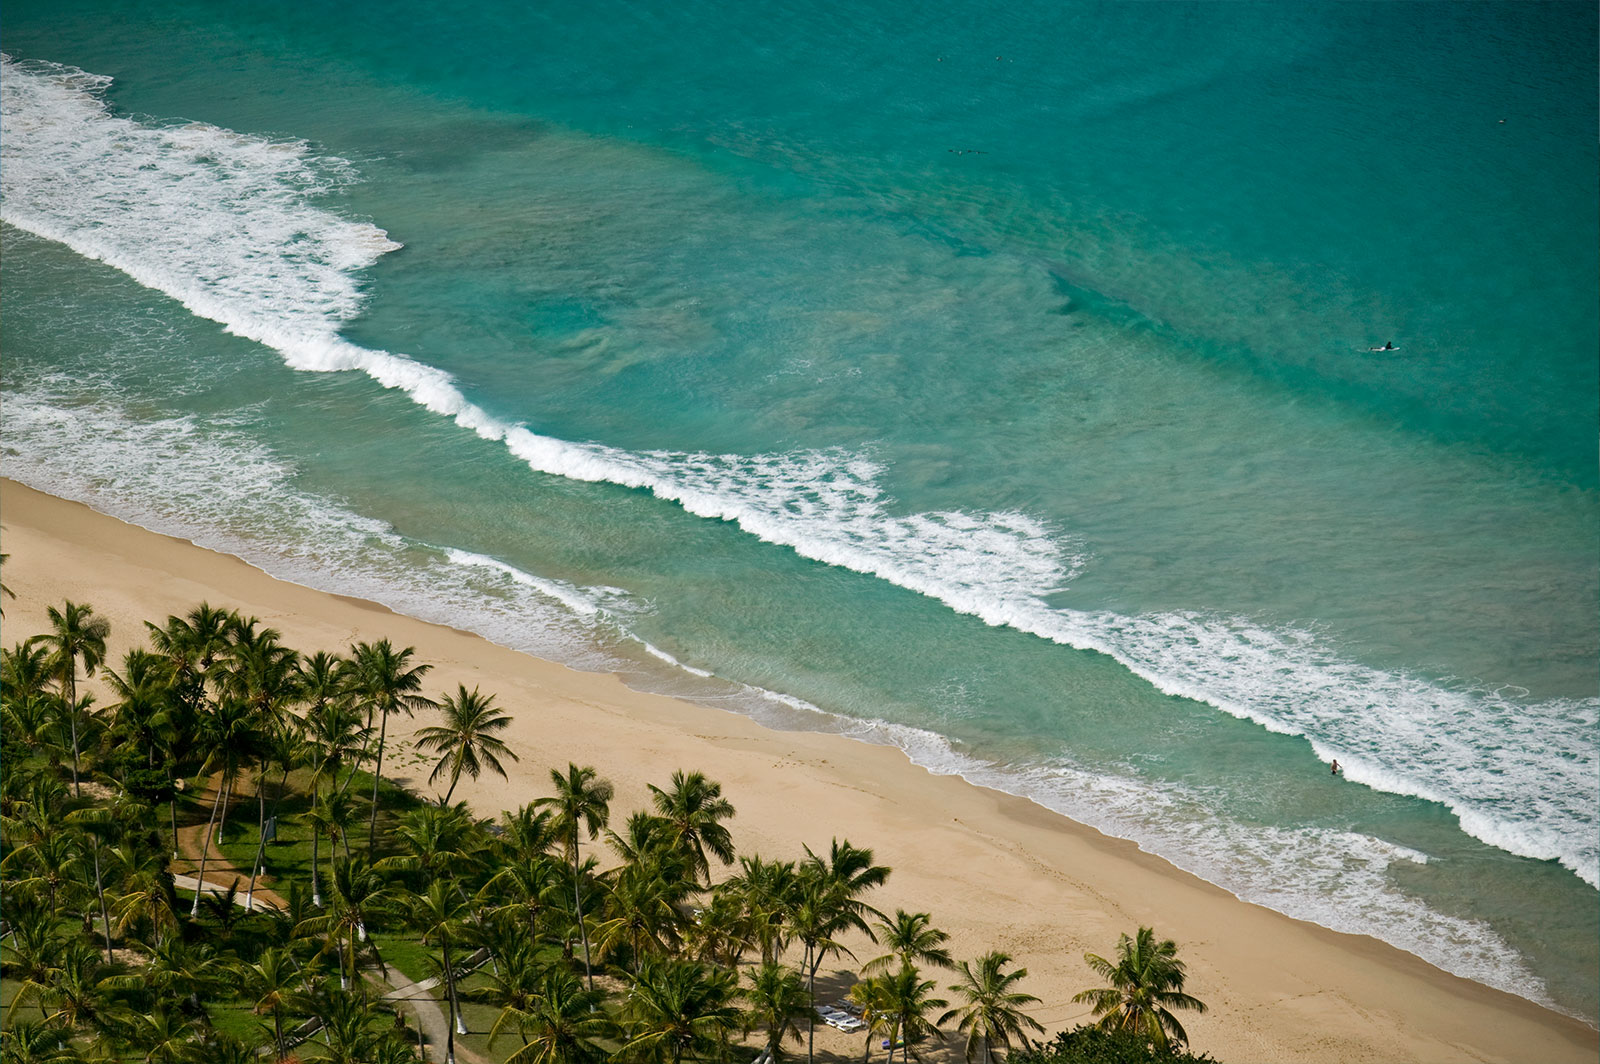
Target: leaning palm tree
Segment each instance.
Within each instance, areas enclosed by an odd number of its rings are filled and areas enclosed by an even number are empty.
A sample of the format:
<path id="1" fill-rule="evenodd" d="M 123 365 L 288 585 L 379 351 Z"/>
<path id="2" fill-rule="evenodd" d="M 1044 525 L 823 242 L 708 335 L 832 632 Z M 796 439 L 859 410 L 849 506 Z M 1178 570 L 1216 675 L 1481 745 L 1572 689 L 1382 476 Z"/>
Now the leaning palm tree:
<path id="1" fill-rule="evenodd" d="M 71 722 L 74 796 L 80 796 L 79 781 L 79 742 L 76 713 L 69 711 L 76 706 L 76 682 L 80 661 L 86 678 L 90 678 L 105 657 L 106 641 L 110 631 L 109 621 L 95 614 L 92 606 L 65 601 L 62 610 L 46 607 L 52 630 L 36 638 L 50 651 L 49 666 L 57 681 L 58 689 L 63 705 L 68 707 Z"/>
<path id="2" fill-rule="evenodd" d="M 670 827 L 668 834 L 688 858 L 697 877 L 702 883 L 709 882 L 708 850 L 724 865 L 732 864 L 734 849 L 730 833 L 722 821 L 732 818 L 736 812 L 730 801 L 722 797 L 721 784 L 707 780 L 703 773 L 678 770 L 673 773 L 670 791 L 649 785 L 657 814 L 667 821 Z"/>
<path id="3" fill-rule="evenodd" d="M 941 1025 L 953 1019 L 959 1019 L 958 1030 L 966 1032 L 965 1059 L 971 1064 L 981 1049 L 982 1064 L 991 1064 L 993 1046 L 998 1045 L 1009 1049 L 1013 1037 L 1027 1045 L 1026 1029 L 1041 1033 L 1045 1030 L 1039 1023 L 1022 1011 L 1025 1006 L 1038 1003 L 1038 997 L 1015 990 L 1015 985 L 1027 975 L 1027 968 L 1021 968 L 1009 973 L 1002 971 L 1013 959 L 1004 952 L 995 951 L 983 955 L 974 963 L 963 961 L 958 966 L 962 980 L 949 988 L 966 999 L 968 1005 L 948 1011 L 938 1020 Z"/>
<path id="4" fill-rule="evenodd" d="M 411 714 L 418 709 L 431 708 L 433 703 L 419 693 L 423 677 L 432 667 L 427 664 L 411 665 L 414 647 L 396 651 L 386 639 L 374 644 L 361 643 L 353 646 L 347 669 L 349 689 L 367 711 L 367 724 L 370 729 L 376 714 L 379 728 L 371 801 L 368 847 L 369 856 L 375 846 L 378 791 L 386 739 L 387 716 L 397 712 Z"/>
<path id="5" fill-rule="evenodd" d="M 567 774 L 551 769 L 551 776 L 557 792 L 555 796 L 538 799 L 535 805 L 553 809 L 572 864 L 575 911 L 575 917 L 583 942 L 585 966 L 589 987 L 593 991 L 593 977 L 587 933 L 584 924 L 581 890 L 582 874 L 579 856 L 579 826 L 585 827 L 592 841 L 609 819 L 609 803 L 615 791 L 610 781 L 599 778 L 596 769 L 591 766 L 582 767 L 569 763 Z"/>
<path id="6" fill-rule="evenodd" d="M 1208 1008 L 1201 1001 L 1183 992 L 1186 964 L 1176 959 L 1176 943 L 1170 939 L 1157 942 L 1152 928 L 1140 927 L 1135 938 L 1121 934 L 1116 963 L 1091 953 L 1084 954 L 1087 965 L 1110 982 L 1108 987 L 1086 990 L 1074 996 L 1073 1001 L 1091 1004 L 1102 1028 L 1138 1032 L 1158 1048 L 1167 1048 L 1171 1041 L 1188 1042 L 1185 1031 L 1170 1009 L 1187 1009 L 1202 1013 Z"/>
<path id="7" fill-rule="evenodd" d="M 491 733 L 503 731 L 513 719 L 494 706 L 494 695 L 482 696 L 476 687 L 470 692 L 462 684 L 455 696 L 446 696 L 438 705 L 446 720 L 443 725 L 424 728 L 417 733 L 416 744 L 418 751 L 442 754 L 428 781 L 431 785 L 448 767 L 450 784 L 442 801 L 447 806 L 463 771 L 476 781 L 486 766 L 505 778 L 507 774 L 498 758 L 509 757 L 513 762 L 521 760 L 503 741 Z"/>

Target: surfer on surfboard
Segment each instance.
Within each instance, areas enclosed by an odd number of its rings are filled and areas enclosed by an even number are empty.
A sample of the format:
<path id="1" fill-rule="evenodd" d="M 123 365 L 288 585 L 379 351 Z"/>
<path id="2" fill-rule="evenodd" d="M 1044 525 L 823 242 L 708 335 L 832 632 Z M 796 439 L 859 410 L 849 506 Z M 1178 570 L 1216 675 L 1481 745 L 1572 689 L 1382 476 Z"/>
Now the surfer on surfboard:
<path id="1" fill-rule="evenodd" d="M 1394 351 L 1398 349 L 1391 341 L 1387 341 L 1380 347 L 1369 347 L 1367 351 L 1378 352 Z"/>

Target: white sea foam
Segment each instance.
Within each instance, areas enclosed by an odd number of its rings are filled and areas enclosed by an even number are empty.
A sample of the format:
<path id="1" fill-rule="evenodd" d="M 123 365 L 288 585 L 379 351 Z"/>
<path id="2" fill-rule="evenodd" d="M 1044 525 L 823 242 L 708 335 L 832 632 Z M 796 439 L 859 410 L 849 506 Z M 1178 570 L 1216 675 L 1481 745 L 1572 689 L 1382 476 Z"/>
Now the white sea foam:
<path id="1" fill-rule="evenodd" d="M 1309 632 L 1266 628 L 1244 619 L 1183 612 L 1135 617 L 1054 609 L 1044 602 L 1083 566 L 1084 554 L 1046 524 L 1023 513 L 899 513 L 880 485 L 883 468 L 866 456 L 839 449 L 751 456 L 642 452 L 561 440 L 492 417 L 441 370 L 397 354 L 358 347 L 338 334 L 362 304 L 355 273 L 397 247 L 380 229 L 317 206 L 315 200 L 352 179 L 347 163 L 312 154 L 304 144 L 251 137 L 208 126 L 142 123 L 110 113 L 102 99 L 107 80 L 68 67 L 0 60 L 0 218 L 115 267 L 231 331 L 271 346 L 295 369 L 355 370 L 488 440 L 499 441 L 534 471 L 639 489 L 817 561 L 879 577 L 984 620 L 1111 656 L 1167 693 L 1200 700 L 1273 730 L 1308 737 L 1321 757 L 1339 757 L 1353 781 L 1446 804 L 1477 838 L 1523 856 L 1557 860 L 1593 885 L 1600 885 L 1600 852 L 1593 799 L 1600 786 L 1594 738 L 1600 700 L 1531 702 L 1500 692 L 1454 690 L 1346 660 Z M 559 585 L 522 580 L 502 567 L 498 577 L 583 614 L 587 604 Z M 457 566 L 493 570 L 498 561 L 461 554 Z"/>
<path id="2" fill-rule="evenodd" d="M 983 786 L 1022 797 L 1112 835 L 1129 840 L 1241 898 L 1337 931 L 1377 936 L 1448 971 L 1549 1005 L 1549 997 L 1541 981 L 1488 924 L 1438 912 L 1394 884 L 1388 871 L 1396 862 L 1426 864 L 1430 858 L 1417 850 L 1358 832 L 1240 824 L 1217 815 L 1203 798 L 1169 782 L 1158 787 L 1132 778 L 1091 771 L 1063 759 L 1049 765 L 1003 766 L 972 758 L 937 733 L 881 721 L 864 721 L 845 731 L 856 738 L 899 746 L 916 763 L 937 774 L 956 775 Z"/>
<path id="3" fill-rule="evenodd" d="M 80 500 L 105 513 L 241 557 L 280 578 L 378 602 L 405 614 L 476 632 L 498 643 L 584 668 L 612 670 L 623 663 L 596 648 L 596 635 L 610 634 L 613 611 L 624 612 L 616 589 L 583 587 L 534 577 L 499 563 L 484 564 L 466 552 L 435 549 L 400 536 L 388 526 L 330 500 L 296 489 L 293 471 L 253 439 L 247 423 L 233 426 L 184 417 L 149 420 L 130 417 L 111 401 L 69 402 L 46 381 L 25 393 L 7 392 L 4 403 L 5 475 L 51 494 Z M 58 382 L 68 396 L 82 389 L 83 380 Z"/>

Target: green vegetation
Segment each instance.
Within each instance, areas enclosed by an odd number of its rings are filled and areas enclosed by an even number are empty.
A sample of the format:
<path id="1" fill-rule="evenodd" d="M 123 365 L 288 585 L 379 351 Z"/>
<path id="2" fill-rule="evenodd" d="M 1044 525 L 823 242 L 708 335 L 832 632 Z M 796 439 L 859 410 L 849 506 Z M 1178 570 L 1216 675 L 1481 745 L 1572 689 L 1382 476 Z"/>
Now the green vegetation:
<path id="1" fill-rule="evenodd" d="M 1174 1046 L 1158 1047 L 1135 1031 L 1108 1029 L 1093 1025 L 1086 1025 L 1062 1032 L 1048 1042 L 1017 1052 L 1010 1057 L 1010 1064 L 1217 1064 L 1209 1054 L 1193 1054 Z"/>
<path id="2" fill-rule="evenodd" d="M 204 604 L 148 629 L 148 645 L 105 662 L 107 625 L 87 604 L 49 610 L 50 633 L 8 649 L 0 660 L 0 891 L 1 1060 L 12 1061 L 337 1061 L 382 1064 L 419 1059 L 418 1025 L 444 1018 L 431 1054 L 523 1064 L 724 1064 L 812 1052 L 818 1019 L 866 1032 L 868 1056 L 881 1039 L 895 1064 L 961 1033 L 966 1061 L 1056 1064 L 1095 1040 L 1145 1057 L 1082 1056 L 1081 1060 L 1170 1059 L 1185 1035 L 1168 1009 L 1191 1007 L 1172 943 L 1124 936 L 1118 964 L 1087 956 L 1112 986 L 1082 994 L 1117 1032 L 1069 1032 L 1041 1050 L 1027 1047 L 1036 998 L 1017 988 L 1027 973 L 1002 952 L 957 962 L 928 913 L 879 913 L 868 899 L 891 875 L 869 850 L 835 838 L 826 851 L 777 860 L 736 852 L 728 824 L 736 812 L 715 781 L 685 770 L 651 792 L 651 808 L 613 819 L 613 786 L 589 765 L 550 770 L 551 795 L 487 821 L 451 799 L 461 774 L 504 773 L 506 714 L 477 689 L 430 700 L 413 649 L 361 643 L 344 655 L 297 653 L 256 620 Z M 428 764 L 449 783 L 443 801 L 428 801 L 383 779 L 388 717 L 394 713 L 438 713 L 412 750 L 389 750 L 391 763 Z M 824 959 L 846 955 L 846 935 L 863 934 L 883 948 L 849 994 L 861 1024 L 817 1008 L 816 979 Z M 955 1007 L 923 969 L 950 969 Z M 423 982 L 420 1012 L 390 995 Z M 99 668 L 107 705 L 79 688 Z"/>

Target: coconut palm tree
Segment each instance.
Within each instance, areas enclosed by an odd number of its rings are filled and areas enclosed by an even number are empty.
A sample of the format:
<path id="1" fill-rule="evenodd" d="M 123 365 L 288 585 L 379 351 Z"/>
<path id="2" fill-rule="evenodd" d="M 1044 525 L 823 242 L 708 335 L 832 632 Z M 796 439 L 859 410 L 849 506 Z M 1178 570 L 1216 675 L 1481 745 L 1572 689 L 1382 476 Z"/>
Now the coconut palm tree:
<path id="1" fill-rule="evenodd" d="M 702 772 L 674 771 L 669 791 L 649 784 L 656 813 L 668 822 L 670 838 L 687 854 L 699 883 L 709 883 L 708 849 L 723 865 L 732 864 L 734 849 L 730 832 L 722 822 L 735 816 L 734 806 L 723 796 L 720 783 L 708 781 Z"/>
<path id="2" fill-rule="evenodd" d="M 476 781 L 485 765 L 505 778 L 507 774 L 498 758 L 508 756 L 513 762 L 521 759 L 492 733 L 504 730 L 513 718 L 494 707 L 494 695 L 482 696 L 476 687 L 470 692 L 462 684 L 455 696 L 446 696 L 438 706 L 446 719 L 443 725 L 424 728 L 417 733 L 416 745 L 419 751 L 443 754 L 428 779 L 430 785 L 449 767 L 449 787 L 442 801 L 447 805 L 463 771 Z"/>
<path id="3" fill-rule="evenodd" d="M 801 973 L 777 964 L 766 964 L 750 972 L 750 985 L 740 992 L 749 1005 L 745 1015 L 746 1030 L 764 1030 L 767 1036 L 765 1046 L 767 1057 L 774 1062 L 782 1058 L 782 1042 L 789 1039 L 800 1040 L 799 1020 L 814 1020 L 815 1014 L 812 1005 L 812 996 L 802 981 Z"/>
<path id="4" fill-rule="evenodd" d="M 528 944 L 536 943 L 547 915 L 561 908 L 561 897 L 565 887 L 563 862 L 550 854 L 537 853 L 530 856 L 514 858 L 503 864 L 479 891 L 479 901 L 487 906 L 487 915 L 498 918 L 515 918 L 519 927 L 526 931 Z"/>
<path id="5" fill-rule="evenodd" d="M 285 1039 L 283 1022 L 285 1013 L 295 1001 L 305 981 L 306 970 L 297 963 L 286 948 L 275 946 L 264 949 L 254 963 L 237 962 L 234 969 L 246 997 L 253 999 L 252 1010 L 258 1016 L 271 1016 L 277 1061 L 285 1059 L 288 1051 Z"/>
<path id="6" fill-rule="evenodd" d="M 304 815 L 311 830 L 313 847 L 311 865 L 312 904 L 320 909 L 323 905 L 319 872 L 319 851 L 322 838 L 327 838 L 329 846 L 329 877 L 331 882 L 335 862 L 336 844 L 343 842 L 347 864 L 350 858 L 348 838 L 350 828 L 356 817 L 354 801 L 347 793 L 331 792 L 314 798 L 312 806 Z"/>
<path id="7" fill-rule="evenodd" d="M 739 1028 L 740 1015 L 733 1002 L 738 990 L 734 973 L 711 968 L 697 962 L 671 959 L 649 959 L 632 981 L 623 1008 L 627 1036 L 620 1052 L 626 1058 L 665 1064 L 680 1064 L 685 1058 L 702 1059 L 709 1055 L 725 1056 L 729 1035 Z"/>
<path id="8" fill-rule="evenodd" d="M 429 885 L 425 893 L 413 896 L 410 902 L 411 918 L 422 932 L 424 945 L 437 945 L 442 953 L 440 968 L 444 978 L 448 1022 L 446 1046 L 446 1064 L 455 1064 L 455 1035 L 467 1033 L 461 1024 L 455 977 L 455 966 L 451 951 L 452 942 L 459 942 L 466 934 L 470 909 L 452 884 L 436 878 Z"/>
<path id="9" fill-rule="evenodd" d="M 572 867 L 576 922 L 583 942 L 585 966 L 589 987 L 593 991 L 593 977 L 587 932 L 584 924 L 581 885 L 583 879 L 579 857 L 579 827 L 583 825 L 592 841 L 609 819 L 609 804 L 615 790 L 609 780 L 600 779 L 592 766 L 579 767 L 570 762 L 566 775 L 552 768 L 551 777 L 557 792 L 554 796 L 538 799 L 534 805 L 555 811 L 557 828 L 564 840 Z"/>
<path id="10" fill-rule="evenodd" d="M 1171 1009 L 1185 1009 L 1204 1013 L 1207 1007 L 1199 1000 L 1183 992 L 1186 965 L 1176 958 L 1177 946 L 1172 939 L 1157 941 L 1152 928 L 1140 927 L 1135 938 L 1120 935 L 1116 963 L 1089 952 L 1084 955 L 1086 963 L 1111 984 L 1106 987 L 1086 990 L 1074 996 L 1073 1002 L 1090 1003 L 1101 1028 L 1139 1032 L 1156 1047 L 1166 1049 L 1173 1040 L 1180 1044 L 1188 1042 L 1185 1031 Z"/>
<path id="11" fill-rule="evenodd" d="M 606 878 L 606 892 L 601 903 L 601 919 L 595 928 L 595 947 L 603 959 L 625 951 L 635 973 L 647 956 L 658 956 L 671 952 L 681 939 L 684 918 L 680 903 L 687 893 L 684 881 L 663 873 L 653 864 L 627 864 Z"/>
<path id="12" fill-rule="evenodd" d="M 255 713 L 255 725 L 263 739 L 256 752 L 256 795 L 258 803 L 258 837 L 264 837 L 266 818 L 264 779 L 275 750 L 272 739 L 291 718 L 287 708 L 299 698 L 298 652 L 281 644 L 278 631 L 271 628 L 257 629 L 257 619 L 236 617 L 230 628 L 230 643 L 221 661 L 219 686 L 224 695 L 241 701 Z M 249 893 L 253 894 L 254 872 Z"/>
<path id="13" fill-rule="evenodd" d="M 167 1008 L 164 1004 L 159 1004 L 147 1013 L 136 1013 L 121 1036 L 143 1054 L 140 1059 L 148 1064 L 204 1064 L 212 1059 L 199 1042 L 199 1027 L 179 1010 Z"/>
<path id="14" fill-rule="evenodd" d="M 264 737 L 256 723 L 256 715 L 247 703 L 233 699 L 225 699 L 216 706 L 214 711 L 202 724 L 203 737 L 210 751 L 201 769 L 202 776 L 217 773 L 216 792 L 206 832 L 203 838 L 200 866 L 196 876 L 202 883 L 220 805 L 224 803 L 244 765 L 255 758 L 264 743 Z M 197 891 L 191 911 L 191 917 L 198 913 L 202 891 Z"/>
<path id="15" fill-rule="evenodd" d="M 815 1006 L 815 978 L 822 962 L 829 955 L 848 952 L 838 937 L 853 926 L 853 916 L 845 886 L 832 877 L 824 866 L 813 862 L 801 866 L 796 889 L 789 901 L 785 918 L 789 932 L 803 943 L 804 951 L 803 967 L 810 1004 Z M 815 1012 L 808 1021 L 807 1060 L 814 1059 Z"/>
<path id="16" fill-rule="evenodd" d="M 7 890 L 6 917 L 11 931 L 6 950 L 0 954 L 0 971 L 14 988 L 12 999 L 6 1013 L 6 1028 L 14 1027 L 17 1022 L 16 1013 L 30 998 L 38 1004 L 41 1023 L 47 1018 L 44 1000 L 48 990 L 59 976 L 59 965 L 66 943 L 66 936 L 58 926 L 54 912 L 42 899 L 25 893 L 18 894 L 14 888 Z"/>
<path id="17" fill-rule="evenodd" d="M 295 769 L 307 763 L 313 755 L 312 747 L 306 742 L 303 719 L 287 714 L 272 725 L 265 738 L 263 748 L 263 768 L 270 764 L 279 770 L 280 776 L 270 814 L 262 821 L 258 834 L 258 848 L 252 863 L 251 875 L 245 898 L 245 908 L 252 909 L 254 890 L 258 878 L 265 870 L 266 844 L 268 840 L 267 824 L 276 824 L 279 807 L 287 790 L 288 778 Z"/>
<path id="18" fill-rule="evenodd" d="M 235 615 L 232 611 L 216 609 L 202 602 L 183 617 L 169 616 L 164 627 L 145 621 L 152 648 L 170 661 L 182 698 L 192 713 L 199 711 L 212 666 L 229 645 L 229 631 Z"/>
<path id="19" fill-rule="evenodd" d="M 64 898 L 73 896 L 77 884 L 83 882 L 85 869 L 83 839 L 81 833 L 64 827 L 60 830 L 50 830 L 11 850 L 0 863 L 0 873 L 10 893 L 16 891 L 40 894 L 50 912 L 56 913 Z"/>
<path id="20" fill-rule="evenodd" d="M 944 945 L 949 939 L 948 934 L 932 926 L 932 916 L 927 913 L 909 914 L 898 908 L 893 918 L 881 920 L 877 926 L 877 940 L 890 951 L 862 966 L 865 972 L 889 971 L 897 960 L 901 967 L 925 963 L 944 968 L 954 968 L 954 962 Z"/>
<path id="21" fill-rule="evenodd" d="M 374 867 L 382 871 L 399 871 L 408 875 L 423 888 L 445 875 L 456 881 L 471 877 L 483 863 L 484 837 L 482 829 L 472 818 L 464 802 L 453 806 L 425 805 L 403 814 L 393 833 L 393 842 L 400 852 L 376 861 Z"/>
<path id="22" fill-rule="evenodd" d="M 0 1038 L 0 1061 L 4 1064 L 81 1064 L 82 1059 L 73 1048 L 63 1043 L 61 1032 L 36 1021 L 18 1020 L 8 1024 Z"/>
<path id="23" fill-rule="evenodd" d="M 105 853 L 108 879 L 114 885 L 112 911 L 115 919 L 112 930 L 120 937 L 135 933 L 157 938 L 175 932 L 178 926 L 177 901 L 172 875 L 162 854 L 126 838 L 122 844 L 110 847 Z"/>
<path id="24" fill-rule="evenodd" d="M 722 890 L 740 900 L 750 937 L 761 950 L 761 964 L 773 964 L 788 938 L 786 923 L 801 881 L 794 861 L 766 861 L 758 855 L 739 856 L 740 872 L 723 883 Z"/>
<path id="25" fill-rule="evenodd" d="M 958 966 L 962 980 L 948 988 L 966 999 L 967 1005 L 952 1009 L 940 1018 L 939 1025 L 959 1018 L 958 1030 L 966 1032 L 965 1059 L 971 1064 L 981 1049 L 982 1064 L 991 1064 L 993 1046 L 1009 1048 L 1014 1037 L 1027 1046 L 1026 1030 L 1042 1033 L 1044 1028 L 1022 1010 L 1026 1006 L 1039 1003 L 1039 998 L 1013 989 L 1027 974 L 1027 968 L 1021 968 L 1008 973 L 1002 970 L 1013 961 L 1008 953 L 993 951 L 985 954 L 974 963 L 963 961 Z"/>
<path id="26" fill-rule="evenodd" d="M 834 838 L 826 856 L 814 853 L 806 846 L 807 863 L 822 874 L 832 884 L 850 920 L 850 926 L 873 939 L 873 932 L 866 922 L 867 916 L 883 917 L 862 899 L 867 892 L 885 883 L 891 871 L 889 867 L 873 864 L 873 850 L 854 846 L 847 840 Z"/>
<path id="27" fill-rule="evenodd" d="M 95 614 L 91 605 L 65 601 L 62 610 L 47 606 L 51 630 L 35 638 L 49 650 L 49 668 L 56 679 L 62 703 L 68 708 L 72 729 L 73 782 L 75 798 L 81 795 L 79 784 L 79 746 L 76 713 L 69 711 L 77 706 L 76 691 L 77 674 L 81 663 L 85 678 L 91 678 L 104 658 L 110 629 L 109 621 Z"/>
<path id="28" fill-rule="evenodd" d="M 907 964 L 894 974 L 881 977 L 883 995 L 881 1007 L 889 1020 L 892 1032 L 890 1038 L 891 1048 L 889 1058 L 893 1062 L 895 1045 L 899 1044 L 902 1049 L 902 1061 L 909 1057 L 921 1060 L 914 1047 L 929 1037 L 941 1035 L 936 1024 L 930 1024 L 926 1019 L 926 1013 L 932 1010 L 947 1007 L 948 1001 L 931 996 L 936 984 L 931 980 L 923 980 L 915 966 Z"/>
<path id="29" fill-rule="evenodd" d="M 564 842 L 557 829 L 555 814 L 549 809 L 530 804 L 513 811 L 502 811 L 497 851 L 515 858 L 525 858 L 548 853 Z"/>
<path id="30" fill-rule="evenodd" d="M 100 803 L 69 812 L 62 820 L 82 832 L 88 853 L 96 900 L 101 920 L 107 964 L 114 963 L 112 943 L 112 926 L 106 899 L 105 879 L 101 856 L 103 842 L 114 841 L 128 823 L 135 822 L 139 811 L 145 808 L 123 797 L 120 810 Z"/>
<path id="31" fill-rule="evenodd" d="M 860 1016 L 866 1028 L 863 1062 L 870 1060 L 874 1038 L 886 1038 L 892 1057 L 896 1027 L 891 1012 L 891 1003 L 886 987 L 888 976 L 870 976 L 853 984 L 847 997 L 859 1010 Z"/>
<path id="32" fill-rule="evenodd" d="M 4 725 L 3 735 L 8 746 L 14 753 L 20 748 L 37 749 L 52 714 L 55 699 L 48 689 L 52 681 L 49 665 L 50 651 L 36 640 L 28 640 L 0 653 L 0 704 Z"/>
<path id="33" fill-rule="evenodd" d="M 132 649 L 124 655 L 121 673 L 106 667 L 107 684 L 118 701 L 110 707 L 113 715 L 109 736 L 112 742 L 126 744 L 136 751 L 144 750 L 146 769 L 161 772 L 165 779 L 165 788 L 158 792 L 152 787 L 144 794 L 153 801 L 159 793 L 168 800 L 174 855 L 178 850 L 176 818 L 176 762 L 173 754 L 179 717 L 174 674 L 168 658 L 142 649 Z"/>
<path id="34" fill-rule="evenodd" d="M 109 978 L 110 970 L 94 947 L 82 939 L 69 939 L 64 945 L 42 996 L 51 1010 L 46 1021 L 68 1032 L 84 1029 L 101 1033 L 111 1024 L 128 1016 L 128 1010 L 117 1005 Z"/>
<path id="35" fill-rule="evenodd" d="M 339 775 L 346 765 L 354 762 L 371 741 L 372 730 L 363 724 L 361 711 L 345 701 L 327 701 L 310 706 L 304 718 L 304 722 L 312 772 L 311 789 L 314 795 L 324 791 L 345 793 L 354 777 L 354 771 L 340 785 Z"/>
<path id="36" fill-rule="evenodd" d="M 364 643 L 353 645 L 347 671 L 347 680 L 350 691 L 367 712 L 367 727 L 372 727 L 374 714 L 378 717 L 378 734 L 369 825 L 368 854 L 375 846 L 379 785 L 386 739 L 387 718 L 393 713 L 404 712 L 409 716 L 417 710 L 433 707 L 433 702 L 420 694 L 423 676 L 433 667 L 428 664 L 411 665 L 414 647 L 396 651 L 386 639 L 374 644 Z"/>
<path id="37" fill-rule="evenodd" d="M 370 955 L 380 970 L 386 974 L 386 967 L 376 947 L 368 938 L 367 929 L 369 922 L 399 911 L 403 896 L 360 858 L 354 858 L 334 868 L 331 878 L 330 905 L 326 913 L 303 920 L 295 929 L 295 937 L 321 937 L 324 943 L 322 953 L 337 953 L 340 958 L 340 985 L 344 989 L 359 988 L 363 997 L 365 992 L 359 976 L 363 954 Z"/>
<path id="38" fill-rule="evenodd" d="M 615 1023 L 600 1007 L 604 998 L 599 992 L 586 989 L 572 973 L 559 966 L 548 966 L 534 975 L 528 991 L 506 1001 L 489 1035 L 490 1048 L 505 1030 L 514 1024 L 524 1044 L 506 1058 L 506 1064 L 598 1064 L 609 1056 L 600 1041 L 614 1035 Z M 488 1000 L 488 995 L 478 994 L 479 999 Z"/>

